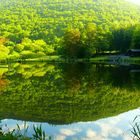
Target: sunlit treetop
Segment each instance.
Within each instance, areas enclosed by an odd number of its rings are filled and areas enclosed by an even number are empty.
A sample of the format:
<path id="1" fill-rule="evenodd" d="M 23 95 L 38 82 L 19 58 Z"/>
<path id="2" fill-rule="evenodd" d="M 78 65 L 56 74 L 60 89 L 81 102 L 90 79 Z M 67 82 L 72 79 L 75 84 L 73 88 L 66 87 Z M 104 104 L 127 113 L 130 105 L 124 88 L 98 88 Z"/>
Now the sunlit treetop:
<path id="1" fill-rule="evenodd" d="M 127 1 L 140 5 L 140 0 L 127 0 Z"/>

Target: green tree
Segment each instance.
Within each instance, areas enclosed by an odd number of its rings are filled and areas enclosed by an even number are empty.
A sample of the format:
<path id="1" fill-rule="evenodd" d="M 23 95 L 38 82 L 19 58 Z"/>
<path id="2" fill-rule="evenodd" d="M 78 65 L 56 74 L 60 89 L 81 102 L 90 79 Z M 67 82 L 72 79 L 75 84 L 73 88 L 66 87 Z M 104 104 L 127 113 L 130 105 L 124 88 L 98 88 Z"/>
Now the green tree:
<path id="1" fill-rule="evenodd" d="M 78 57 L 79 55 L 80 47 L 81 43 L 80 45 L 81 34 L 79 30 L 77 29 L 66 29 L 64 36 L 64 49 L 65 55 L 69 56 L 70 57 Z"/>
<path id="2" fill-rule="evenodd" d="M 131 48 L 136 49 L 140 49 L 140 25 L 138 25 L 137 27 L 136 25 L 134 32 L 133 33 L 133 37 L 132 41 Z"/>

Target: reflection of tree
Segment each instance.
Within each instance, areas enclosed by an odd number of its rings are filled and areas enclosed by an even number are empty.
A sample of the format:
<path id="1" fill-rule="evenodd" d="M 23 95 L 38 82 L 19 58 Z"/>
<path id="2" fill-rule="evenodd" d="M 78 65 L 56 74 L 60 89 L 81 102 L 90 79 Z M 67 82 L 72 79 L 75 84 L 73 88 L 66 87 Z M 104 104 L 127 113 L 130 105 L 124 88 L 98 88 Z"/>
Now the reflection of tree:
<path id="1" fill-rule="evenodd" d="M 8 68 L 1 68 L 0 66 L 0 80 L 8 70 Z"/>
<path id="2" fill-rule="evenodd" d="M 140 106 L 140 93 L 138 73 L 132 74 L 129 73 L 129 69 L 122 67 L 116 67 L 108 65 L 102 65 L 82 64 L 84 63 L 76 64 L 60 64 L 62 65 L 56 64 L 57 65 L 41 63 L 43 64 L 36 64 L 33 63 L 29 64 L 14 64 L 11 66 L 13 70 L 6 74 L 7 78 L 10 82 L 6 89 L 4 89 L 0 99 L 0 118 L 13 118 L 26 120 L 39 121 L 46 121 L 52 123 L 69 123 L 77 121 L 88 121 L 95 120 L 101 118 L 118 114 Z M 121 77 L 115 75 L 121 73 Z M 122 84 L 115 84 L 120 81 Z M 35 72 L 42 73 L 37 75 Z M 130 88 L 135 89 L 134 91 L 130 90 Z M 122 82 L 123 79 L 126 82 Z"/>
<path id="3" fill-rule="evenodd" d="M 1 91 L 5 88 L 8 83 L 8 80 L 4 79 L 5 74 L 8 70 L 8 68 L 0 68 L 0 91 Z"/>
<path id="4" fill-rule="evenodd" d="M 75 91 L 75 94 L 79 92 L 82 88 L 82 86 L 85 76 L 86 71 L 87 73 L 87 67 L 89 66 L 83 63 L 72 63 L 70 64 L 64 64 L 59 67 L 62 69 L 62 74 L 64 81 L 65 84 L 68 89 L 68 91 L 74 93 Z"/>
<path id="5" fill-rule="evenodd" d="M 3 79 L 0 79 L 0 91 L 4 89 L 4 87 L 5 89 L 8 83 L 8 81 Z"/>

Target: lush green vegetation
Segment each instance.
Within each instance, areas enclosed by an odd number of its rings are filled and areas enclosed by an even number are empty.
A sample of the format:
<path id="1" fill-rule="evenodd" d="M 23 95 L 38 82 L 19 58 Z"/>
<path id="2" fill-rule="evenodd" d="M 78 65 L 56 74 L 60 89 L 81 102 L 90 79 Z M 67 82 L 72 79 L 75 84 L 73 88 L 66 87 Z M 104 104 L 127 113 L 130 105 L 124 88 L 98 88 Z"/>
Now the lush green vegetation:
<path id="1" fill-rule="evenodd" d="M 13 0 L 0 0 L 0 59 L 12 59 L 23 58 L 21 59 L 41 57 L 51 55 L 57 55 L 73 57 L 91 57 L 95 52 L 100 53 L 106 51 L 124 52 L 130 48 L 140 48 L 140 24 L 139 26 L 140 19 L 139 15 L 140 7 L 129 3 L 123 0 L 74 0 L 62 0 L 58 2 L 58 0 L 25 0 L 19 0 L 21 1 Z"/>
<path id="2" fill-rule="evenodd" d="M 44 122 L 48 122 L 52 124 L 62 124 L 83 121 L 91 121 L 110 116 L 116 115 L 123 112 L 136 108 L 140 106 L 140 80 L 139 73 L 134 73 L 133 70 L 139 69 L 139 66 L 125 67 L 121 67 L 113 66 L 109 65 L 76 63 L 66 64 L 60 64 L 32 63 L 28 64 L 13 63 L 9 65 L 9 72 L 8 68 L 1 68 L 0 93 L 0 119 L 9 118 L 25 120 Z M 6 65 L 2 66 L 6 67 Z"/>

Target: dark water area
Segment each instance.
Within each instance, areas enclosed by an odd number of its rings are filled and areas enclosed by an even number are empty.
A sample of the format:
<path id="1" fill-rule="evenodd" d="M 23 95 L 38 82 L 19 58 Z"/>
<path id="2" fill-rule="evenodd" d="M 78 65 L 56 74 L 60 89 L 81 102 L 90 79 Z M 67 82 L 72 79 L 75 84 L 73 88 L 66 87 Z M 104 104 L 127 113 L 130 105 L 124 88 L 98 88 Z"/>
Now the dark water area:
<path id="1" fill-rule="evenodd" d="M 34 123 L 36 124 L 41 123 L 48 134 L 54 137 L 54 139 L 86 139 L 97 139 L 100 135 L 100 139 L 130 139 L 127 131 L 125 136 L 124 134 L 129 128 L 129 122 L 133 120 L 136 115 L 140 114 L 139 110 L 140 104 L 140 65 L 121 66 L 117 65 L 84 63 L 47 63 L 12 63 L 8 65 L 0 65 L 0 118 L 3 125 L 5 123 L 12 128 L 17 123 L 22 124 L 24 120 L 30 125 Z M 115 129 L 119 129 L 118 134 L 113 135 L 117 130 Z M 108 123 L 112 128 L 107 129 Z M 105 129 L 108 132 L 101 131 Z"/>

